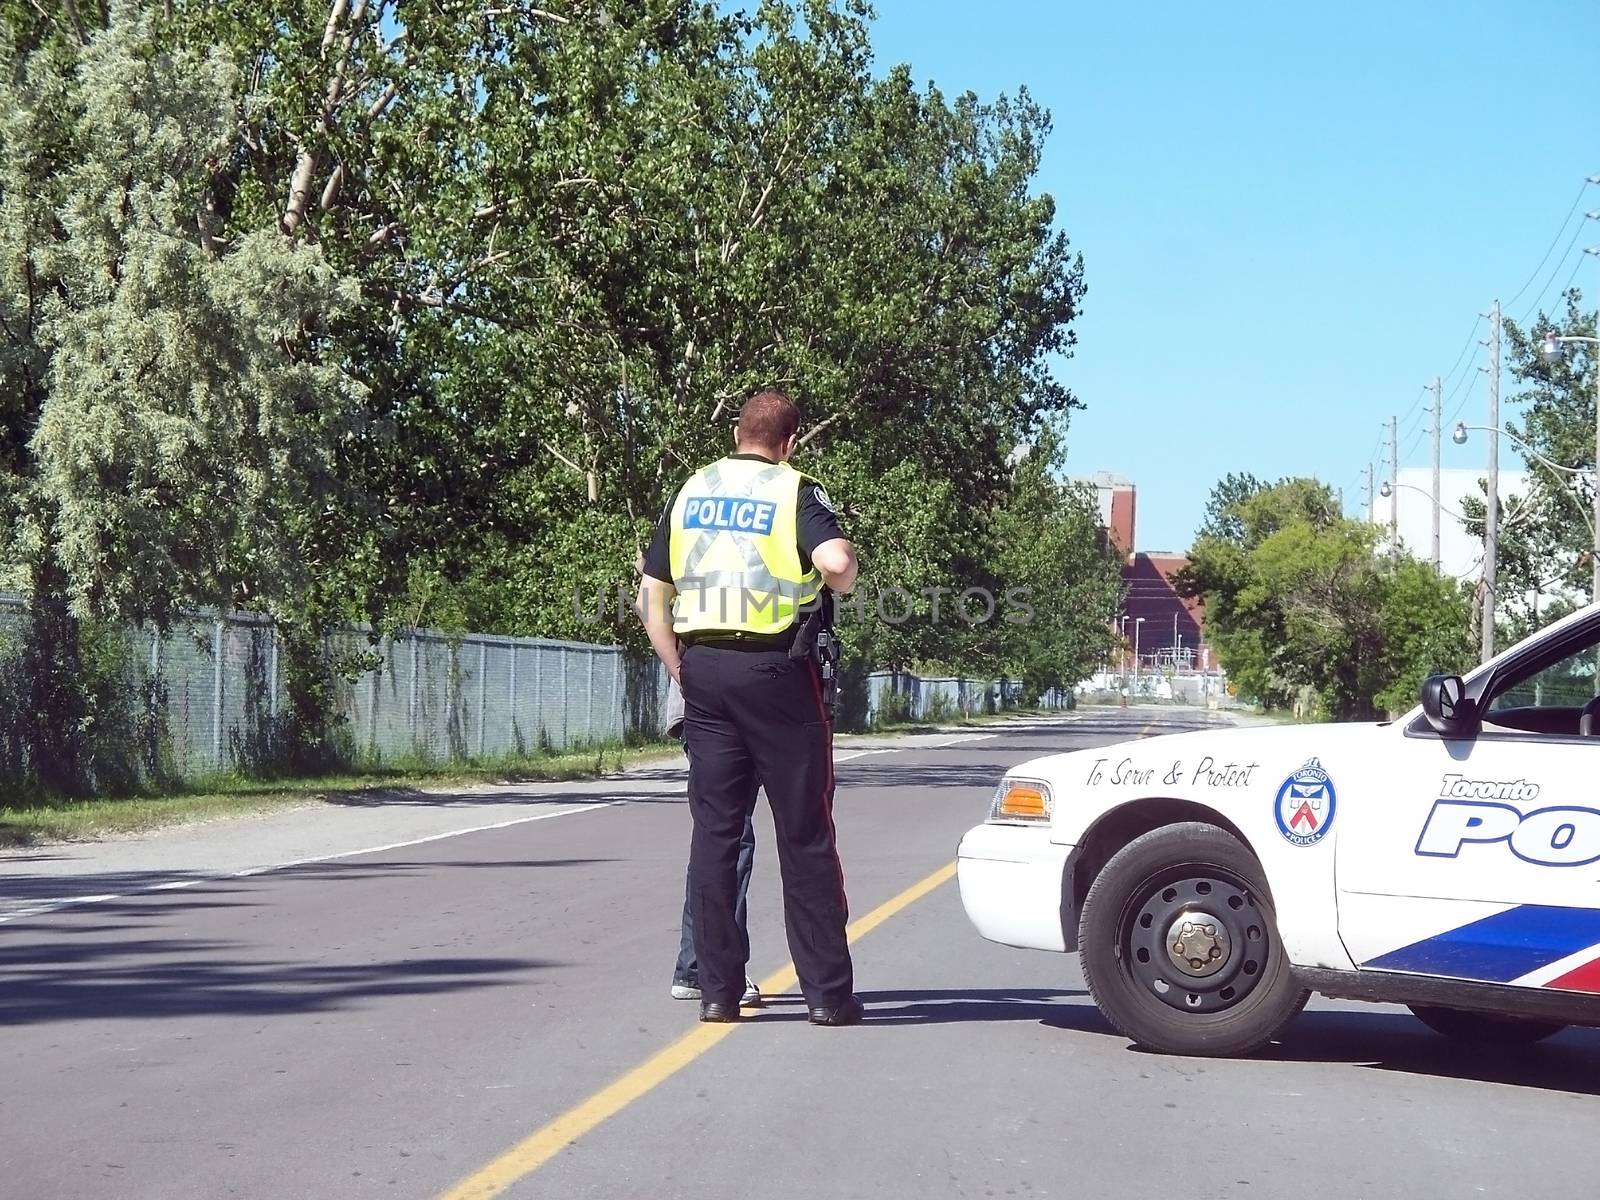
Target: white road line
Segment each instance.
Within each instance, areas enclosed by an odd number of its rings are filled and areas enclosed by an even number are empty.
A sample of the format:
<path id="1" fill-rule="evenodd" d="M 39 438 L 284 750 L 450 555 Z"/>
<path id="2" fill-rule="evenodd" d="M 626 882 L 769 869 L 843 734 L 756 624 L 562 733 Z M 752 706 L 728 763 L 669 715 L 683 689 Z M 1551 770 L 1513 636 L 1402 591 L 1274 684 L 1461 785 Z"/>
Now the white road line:
<path id="1" fill-rule="evenodd" d="M 177 890 L 220 879 L 252 877 L 295 867 L 380 853 L 485 831 L 507 828 L 568 815 L 630 804 L 627 798 L 586 803 L 556 811 L 448 831 L 427 836 L 331 854 L 314 856 L 230 872 L 206 874 L 144 886 L 124 892 L 75 897 L 53 898 L 39 902 L 31 907 L 0 915 L 0 924 L 36 917 L 70 907 L 113 901 L 155 892 Z M 998 736 L 998 732 L 957 734 L 934 743 L 924 743 L 914 746 L 896 746 L 850 751 L 835 755 L 835 763 L 878 754 L 895 753 L 905 750 L 935 748 L 990 739 Z"/>
<path id="2" fill-rule="evenodd" d="M 334 861 L 418 845 L 473 833 L 499 829 L 626 804 L 626 800 L 611 800 L 583 804 L 561 810 L 444 832 L 428 836 L 338 853 L 310 857 L 230 872 L 208 874 L 143 886 L 126 892 L 74 897 L 53 898 L 39 902 L 32 907 L 0 915 L 0 924 L 48 914 L 65 908 L 119 900 L 154 892 L 175 890 L 221 879 L 250 877 L 304 865 Z"/>
<path id="3" fill-rule="evenodd" d="M 315 856 L 234 872 L 225 877 L 248 877 L 299 866 L 356 857 L 424 844 L 473 833 L 501 829 L 583 812 L 613 807 L 628 803 L 625 799 L 586 803 L 557 811 L 465 828 L 351 851 Z"/>
<path id="4" fill-rule="evenodd" d="M 834 760 L 835 764 L 871 755 L 895 752 L 896 748 L 875 749 L 852 751 L 834 754 Z"/>

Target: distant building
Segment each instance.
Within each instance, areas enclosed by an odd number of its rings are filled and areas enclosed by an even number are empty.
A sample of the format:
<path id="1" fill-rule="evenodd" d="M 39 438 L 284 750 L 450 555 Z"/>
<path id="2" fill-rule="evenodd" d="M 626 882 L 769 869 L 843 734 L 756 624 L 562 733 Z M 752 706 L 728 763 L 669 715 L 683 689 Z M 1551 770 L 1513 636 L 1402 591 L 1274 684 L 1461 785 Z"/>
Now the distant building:
<path id="1" fill-rule="evenodd" d="M 1122 570 L 1127 594 L 1119 626 L 1131 653 L 1136 651 L 1141 668 L 1174 668 L 1182 670 L 1212 670 L 1217 665 L 1205 640 L 1203 609 L 1197 600 L 1182 599 L 1174 588 L 1174 578 L 1189 562 L 1186 555 L 1169 552 L 1140 552 L 1132 554 Z"/>
<path id="2" fill-rule="evenodd" d="M 1203 610 L 1197 601 L 1183 600 L 1174 589 L 1173 578 L 1189 563 L 1185 554 L 1170 552 L 1140 552 L 1136 550 L 1136 487 L 1132 481 L 1107 471 L 1070 480 L 1095 490 L 1104 542 L 1123 560 L 1123 576 L 1126 593 L 1123 611 L 1117 616 L 1116 631 L 1127 643 L 1121 661 L 1112 665 L 1119 671 L 1132 670 L 1135 647 L 1141 669 L 1171 668 L 1208 671 L 1217 669 L 1215 657 L 1205 640 Z"/>
<path id="3" fill-rule="evenodd" d="M 1136 518 L 1136 490 L 1132 481 L 1108 472 L 1099 472 L 1089 476 L 1073 477 L 1069 482 L 1092 488 L 1096 494 L 1100 526 L 1108 543 L 1120 557 L 1133 553 Z"/>

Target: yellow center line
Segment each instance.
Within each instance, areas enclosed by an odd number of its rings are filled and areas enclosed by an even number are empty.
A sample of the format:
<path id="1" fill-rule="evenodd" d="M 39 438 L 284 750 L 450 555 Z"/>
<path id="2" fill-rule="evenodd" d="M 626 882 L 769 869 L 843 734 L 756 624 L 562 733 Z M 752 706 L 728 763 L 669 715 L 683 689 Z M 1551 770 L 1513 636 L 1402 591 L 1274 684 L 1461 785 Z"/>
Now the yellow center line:
<path id="1" fill-rule="evenodd" d="M 439 1200 L 488 1200 L 504 1193 L 510 1186 L 539 1168 L 566 1147 L 703 1055 L 739 1027 L 737 1023 L 700 1024 L 651 1058 L 543 1126 L 443 1194 Z M 846 937 L 851 944 L 953 877 L 957 867 L 952 861 L 850 924 Z M 799 983 L 793 962 L 758 983 L 764 994 L 784 994 Z"/>

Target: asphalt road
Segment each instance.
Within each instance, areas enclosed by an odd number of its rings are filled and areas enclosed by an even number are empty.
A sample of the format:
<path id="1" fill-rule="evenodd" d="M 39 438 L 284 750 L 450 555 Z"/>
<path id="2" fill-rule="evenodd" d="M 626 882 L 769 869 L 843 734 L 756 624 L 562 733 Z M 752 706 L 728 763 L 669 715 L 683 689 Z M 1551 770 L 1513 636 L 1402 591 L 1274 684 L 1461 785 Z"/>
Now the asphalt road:
<path id="1" fill-rule="evenodd" d="M 184 840 L 0 858 L 0 1197 L 12 1198 L 425 1197 L 443 1194 L 564 1113 L 595 1114 L 591 1097 L 618 1078 L 634 1081 L 615 1111 L 506 1192 L 523 1198 L 944 1197 L 1305 1197 L 1476 1196 L 1593 1198 L 1600 1034 L 1579 1030 L 1504 1057 L 1474 1058 L 1398 1010 L 1316 1002 L 1275 1047 L 1250 1061 L 1185 1060 L 1141 1054 L 1109 1030 L 1088 1001 L 1074 957 L 1013 951 L 978 939 L 948 881 L 890 915 L 856 943 L 857 980 L 870 1020 L 855 1029 L 813 1029 L 795 993 L 661 1070 L 660 1052 L 699 1030 L 694 1006 L 667 998 L 689 825 L 678 771 L 660 768 L 598 786 L 489 789 L 321 818 L 316 811 L 205 832 L 208 862 L 183 865 Z M 948 740 L 926 737 L 841 749 L 837 816 L 854 915 L 865 915 L 948 863 L 1004 767 L 1036 755 L 1136 736 L 1156 714 L 1111 712 Z M 761 979 L 786 964 L 770 826 L 763 825 L 752 904 L 753 974 Z M 344 857 L 256 873 L 262 866 L 333 853 Z M 298 852 L 272 855 L 290 829 Z"/>

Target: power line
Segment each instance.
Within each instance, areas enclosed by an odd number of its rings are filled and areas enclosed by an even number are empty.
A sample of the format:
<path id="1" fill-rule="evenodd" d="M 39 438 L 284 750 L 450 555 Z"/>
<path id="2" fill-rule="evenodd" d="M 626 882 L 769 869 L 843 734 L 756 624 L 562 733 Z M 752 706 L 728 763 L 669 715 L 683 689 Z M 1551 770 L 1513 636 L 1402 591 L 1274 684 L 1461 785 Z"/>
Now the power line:
<path id="1" fill-rule="evenodd" d="M 1450 392 L 1444 399 L 1443 404 L 1448 405 L 1455 401 L 1456 397 L 1461 394 L 1464 389 L 1470 390 L 1470 384 L 1479 376 L 1479 372 L 1475 369 L 1469 371 L 1460 378 Z M 1474 358 L 1474 366 L 1477 364 Z"/>
<path id="2" fill-rule="evenodd" d="M 1428 431 L 1425 429 L 1418 429 L 1415 435 L 1402 453 L 1401 458 L 1405 459 L 1409 458 L 1412 452 L 1420 442 L 1423 437 Z"/>
<path id="3" fill-rule="evenodd" d="M 1454 379 L 1457 370 L 1461 365 L 1474 343 L 1476 331 L 1484 319 L 1481 313 L 1475 320 L 1469 331 L 1465 342 L 1455 362 L 1447 373 L 1443 376 L 1443 380 L 1447 383 Z"/>
<path id="4" fill-rule="evenodd" d="M 1466 405 L 1467 401 L 1471 399 L 1473 389 L 1469 386 L 1445 423 L 1450 424 L 1455 422 Z M 1474 381 L 1479 377 L 1476 373 L 1465 376 L 1463 382 Z"/>
<path id="5" fill-rule="evenodd" d="M 1532 303 L 1518 319 L 1518 325 L 1525 325 L 1529 317 L 1539 306 L 1554 279 L 1566 262 L 1585 227 L 1581 220 L 1575 228 L 1566 248 L 1543 286 Z"/>
<path id="6" fill-rule="evenodd" d="M 1428 389 L 1425 385 L 1419 392 L 1417 399 L 1413 401 L 1412 407 L 1398 419 L 1403 422 L 1408 422 L 1415 413 L 1419 421 L 1424 414 L 1420 407 L 1422 397 L 1427 394 Z M 1408 434 L 1411 427 L 1407 425 Z"/>
<path id="7" fill-rule="evenodd" d="M 1574 267 L 1566 282 L 1557 294 L 1558 300 L 1570 289 L 1575 278 L 1582 266 L 1587 253 L 1586 251 L 1584 254 L 1580 254 L 1574 265 Z"/>
<path id="8" fill-rule="evenodd" d="M 1590 181 L 1586 178 L 1580 186 L 1573 202 L 1545 253 L 1527 280 L 1506 303 L 1508 307 L 1514 304 L 1532 283 L 1544 266 L 1570 221 L 1583 199 Z"/>
<path id="9" fill-rule="evenodd" d="M 1406 437 L 1410 436 L 1412 432 L 1420 427 L 1422 422 L 1428 415 L 1428 410 L 1420 410 L 1405 426 L 1402 431 L 1402 436 Z"/>

